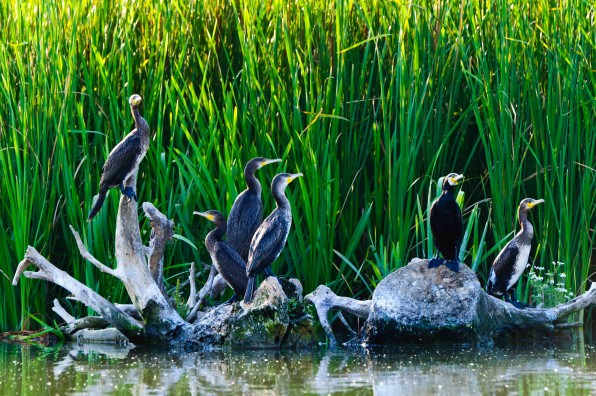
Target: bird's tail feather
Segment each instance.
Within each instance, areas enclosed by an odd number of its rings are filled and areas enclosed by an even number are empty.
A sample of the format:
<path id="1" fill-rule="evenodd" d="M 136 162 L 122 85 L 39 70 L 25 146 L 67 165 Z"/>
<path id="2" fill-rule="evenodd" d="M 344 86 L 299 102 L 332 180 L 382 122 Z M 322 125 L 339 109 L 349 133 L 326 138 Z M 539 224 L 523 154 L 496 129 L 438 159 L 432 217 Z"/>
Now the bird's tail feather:
<path id="1" fill-rule="evenodd" d="M 251 302 L 253 298 L 253 295 L 256 282 L 256 278 L 251 276 L 248 280 L 247 286 L 244 298 L 244 303 L 247 304 Z"/>
<path id="2" fill-rule="evenodd" d="M 97 199 L 90 212 L 89 213 L 88 217 L 88 221 L 92 220 L 99 211 L 101 208 L 106 197 L 107 191 L 107 189 L 100 189 Z"/>

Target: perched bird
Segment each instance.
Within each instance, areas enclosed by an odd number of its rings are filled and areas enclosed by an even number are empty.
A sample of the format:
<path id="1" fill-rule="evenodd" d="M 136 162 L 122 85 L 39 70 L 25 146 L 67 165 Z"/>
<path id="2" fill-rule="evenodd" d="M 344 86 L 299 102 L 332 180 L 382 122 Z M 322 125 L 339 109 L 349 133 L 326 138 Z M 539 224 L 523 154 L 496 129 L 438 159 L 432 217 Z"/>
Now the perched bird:
<path id="1" fill-rule="evenodd" d="M 260 183 L 255 176 L 255 171 L 271 163 L 281 162 L 281 159 L 270 159 L 259 157 L 251 160 L 246 164 L 244 171 L 244 176 L 247 186 L 245 190 L 238 195 L 229 213 L 227 226 L 228 226 L 227 240 L 228 244 L 236 250 L 245 262 L 247 262 L 250 243 L 255 232 L 261 223 L 263 218 L 263 205 L 261 199 L 262 188 Z"/>
<path id="2" fill-rule="evenodd" d="M 268 276 L 272 275 L 271 271 L 268 267 L 280 254 L 285 245 L 292 221 L 291 209 L 290 204 L 285 194 L 285 190 L 288 184 L 297 178 L 304 175 L 300 173 L 296 174 L 281 173 L 275 176 L 271 187 L 273 196 L 277 206 L 258 228 L 253 237 L 250 246 L 246 271 L 248 279 L 248 283 L 244 299 L 244 303 L 251 303 L 255 289 L 257 275 L 263 272 Z"/>
<path id="3" fill-rule="evenodd" d="M 222 240 L 223 236 L 226 234 L 227 226 L 225 217 L 219 212 L 214 210 L 210 210 L 206 212 L 194 212 L 194 214 L 202 216 L 215 223 L 216 228 L 207 234 L 205 241 L 205 245 L 211 257 L 213 265 L 232 289 L 233 289 L 235 294 L 228 302 L 236 301 L 244 296 L 247 285 L 246 264 L 235 250 L 229 244 Z"/>
<path id="4" fill-rule="evenodd" d="M 438 251 L 435 255 L 429 262 L 429 268 L 438 267 L 442 262 L 438 256 L 439 251 L 446 261 L 446 266 L 455 272 L 459 272 L 459 261 L 458 257 L 463 237 L 463 224 L 461 210 L 454 197 L 454 191 L 455 187 L 465 176 L 451 173 L 444 177 L 441 196 L 434 201 L 430 209 L 430 224 L 435 246 Z"/>
<path id="5" fill-rule="evenodd" d="M 139 108 L 142 100 L 141 96 L 134 94 L 129 98 L 129 102 L 136 127 L 117 145 L 113 149 L 110 153 L 103 167 L 99 188 L 99 193 L 97 199 L 88 216 L 88 222 L 96 215 L 102 206 L 109 189 L 114 187 L 119 186 L 122 193 L 130 199 L 137 199 L 136 194 L 132 187 L 128 187 L 124 188 L 124 184 L 127 179 L 137 171 L 140 163 L 146 154 L 149 146 L 150 134 L 149 127 L 145 119 L 140 115 Z"/>
<path id="6" fill-rule="evenodd" d="M 515 236 L 499 253 L 493 263 L 487 285 L 487 292 L 493 296 L 499 298 L 505 295 L 505 300 L 518 308 L 523 308 L 529 306 L 516 300 L 515 295 L 515 290 L 518 282 L 528 262 L 533 234 L 533 227 L 527 218 L 528 213 L 530 209 L 539 204 L 545 201 L 542 199 L 536 200 L 529 198 L 525 198 L 520 203 L 518 209 L 518 220 L 522 228 Z M 506 298 L 508 293 L 511 299 Z"/>

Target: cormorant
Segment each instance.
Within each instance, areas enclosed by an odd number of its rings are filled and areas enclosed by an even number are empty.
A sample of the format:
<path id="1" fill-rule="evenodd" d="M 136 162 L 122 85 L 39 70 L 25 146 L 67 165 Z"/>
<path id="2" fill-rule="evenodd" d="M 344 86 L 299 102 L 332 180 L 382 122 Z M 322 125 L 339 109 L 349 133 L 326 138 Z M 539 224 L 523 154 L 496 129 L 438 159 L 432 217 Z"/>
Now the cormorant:
<path id="1" fill-rule="evenodd" d="M 248 283 L 244 299 L 244 303 L 251 303 L 255 289 L 256 281 L 256 276 L 264 271 L 268 277 L 271 275 L 271 271 L 267 269 L 272 262 L 277 259 L 285 245 L 292 221 L 291 209 L 290 204 L 285 194 L 285 190 L 288 184 L 297 178 L 303 176 L 303 173 L 293 174 L 283 173 L 275 176 L 272 182 L 271 190 L 277 206 L 269 216 L 264 220 L 255 233 L 251 241 L 247 263 L 246 272 L 248 279 Z"/>
<path id="2" fill-rule="evenodd" d="M 228 227 L 227 240 L 228 244 L 234 248 L 246 263 L 251 240 L 256 230 L 262 222 L 263 216 L 263 205 L 261 199 L 262 188 L 260 183 L 255 176 L 255 171 L 271 163 L 281 162 L 281 159 L 270 159 L 260 157 L 250 160 L 246 165 L 244 171 L 244 176 L 247 187 L 235 200 L 228 217 Z"/>
<path id="3" fill-rule="evenodd" d="M 544 202 L 544 199 L 535 200 L 530 198 L 526 198 L 521 201 L 518 208 L 518 220 L 522 228 L 509 243 L 505 246 L 497 256 L 492 266 L 487 287 L 487 292 L 493 296 L 499 298 L 505 295 L 505 300 L 518 308 L 522 308 L 527 307 L 527 305 L 517 301 L 515 297 L 515 290 L 518 282 L 528 262 L 533 234 L 533 227 L 527 218 L 528 213 L 530 209 L 539 204 Z M 507 300 L 507 294 L 511 296 Z"/>
<path id="4" fill-rule="evenodd" d="M 137 199 L 136 194 L 132 187 L 128 187 L 124 188 L 124 184 L 127 179 L 138 170 L 139 165 L 148 150 L 150 137 L 149 127 L 145 119 L 140 115 L 139 108 L 142 100 L 141 96 L 134 94 L 129 98 L 129 102 L 136 127 L 117 145 L 111 151 L 103 167 L 102 174 L 100 181 L 98 197 L 89 214 L 88 222 L 95 216 L 102 206 L 109 188 L 119 186 L 122 193 L 130 199 Z"/>
<path id="5" fill-rule="evenodd" d="M 446 266 L 455 272 L 459 272 L 459 261 L 458 257 L 463 237 L 463 224 L 461 210 L 454 197 L 454 191 L 455 187 L 465 176 L 451 173 L 444 177 L 441 196 L 434 201 L 430 209 L 430 224 L 434 242 L 437 251 L 435 255 L 429 262 L 429 268 L 437 267 L 443 262 L 438 256 L 439 251 L 446 261 Z"/>
<path id="6" fill-rule="evenodd" d="M 216 228 L 207 234 L 205 241 L 205 245 L 210 255 L 215 268 L 234 291 L 234 295 L 228 302 L 236 301 L 244 295 L 246 290 L 247 285 L 246 264 L 235 250 L 227 243 L 221 239 L 225 235 L 227 228 L 226 220 L 222 213 L 215 210 L 210 210 L 206 212 L 194 212 L 194 214 L 202 216 L 215 223 Z"/>

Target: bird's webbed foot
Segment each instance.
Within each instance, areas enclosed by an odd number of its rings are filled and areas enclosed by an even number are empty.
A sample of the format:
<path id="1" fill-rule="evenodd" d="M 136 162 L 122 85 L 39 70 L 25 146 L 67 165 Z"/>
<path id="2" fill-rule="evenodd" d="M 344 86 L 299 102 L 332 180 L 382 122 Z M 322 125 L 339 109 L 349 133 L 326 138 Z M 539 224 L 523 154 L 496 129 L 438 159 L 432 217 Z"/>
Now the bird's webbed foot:
<path id="1" fill-rule="evenodd" d="M 443 265 L 443 260 L 436 256 L 429 260 L 428 268 L 434 268 L 439 267 L 442 263 Z"/>
<path id="2" fill-rule="evenodd" d="M 128 203 L 129 202 L 133 199 L 136 201 L 137 201 L 137 196 L 135 192 L 131 186 L 124 188 L 124 190 L 122 190 L 122 194 L 128 197 L 129 199 Z"/>
<path id="3" fill-rule="evenodd" d="M 446 267 L 456 273 L 460 272 L 459 271 L 459 262 L 456 258 L 455 260 L 449 260 L 445 262 Z"/>

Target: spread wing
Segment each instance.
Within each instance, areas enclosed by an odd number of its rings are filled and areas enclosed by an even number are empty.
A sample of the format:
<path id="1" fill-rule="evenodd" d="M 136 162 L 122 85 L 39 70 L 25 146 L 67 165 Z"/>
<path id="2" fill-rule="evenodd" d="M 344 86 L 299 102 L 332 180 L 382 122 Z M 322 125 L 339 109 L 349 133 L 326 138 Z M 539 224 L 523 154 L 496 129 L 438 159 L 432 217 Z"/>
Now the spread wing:
<path id="1" fill-rule="evenodd" d="M 139 155 L 141 155 L 142 146 L 140 137 L 136 135 L 135 130 L 125 137 L 110 153 L 104 165 L 100 185 L 115 186 L 122 182 L 126 176 L 133 168 Z"/>

